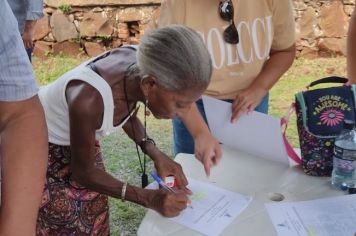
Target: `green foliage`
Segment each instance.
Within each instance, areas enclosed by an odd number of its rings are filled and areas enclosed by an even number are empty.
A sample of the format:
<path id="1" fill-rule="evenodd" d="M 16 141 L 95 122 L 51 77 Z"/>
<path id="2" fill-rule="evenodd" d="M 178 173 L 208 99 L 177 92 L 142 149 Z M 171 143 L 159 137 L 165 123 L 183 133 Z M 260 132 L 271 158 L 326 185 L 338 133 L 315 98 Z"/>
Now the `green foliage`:
<path id="1" fill-rule="evenodd" d="M 277 83 L 270 92 L 270 101 L 269 114 L 280 117 L 285 115 L 290 105 L 294 100 L 295 93 L 304 89 L 306 85 L 315 80 L 332 74 L 344 76 L 345 74 L 346 62 L 344 58 L 331 58 L 327 59 L 318 59 L 312 60 L 300 59 L 296 60 L 291 68 Z M 140 186 L 140 168 L 135 146 L 131 140 L 123 133 L 113 134 L 103 139 L 101 144 L 105 163 L 107 171 L 117 178 L 130 184 Z M 111 235 L 118 236 L 135 235 L 146 211 L 143 207 L 127 202 L 124 203 L 117 199 L 109 198 L 111 226 Z M 84 59 L 70 58 L 62 55 L 60 56 L 49 56 L 44 62 L 34 57 L 34 65 L 37 79 L 41 85 L 43 85 L 53 81 L 66 72 L 81 63 Z M 158 147 L 164 152 L 170 156 L 172 152 L 172 138 L 171 121 L 167 120 L 157 120 L 150 116 L 147 121 L 148 134 L 156 141 Z M 299 144 L 295 121 L 295 115 L 293 115 L 290 120 L 287 136 L 294 147 L 298 147 Z M 149 161 L 147 165 L 148 172 L 154 169 L 152 161 Z M 144 117 L 141 109 L 139 114 L 140 118 Z"/>
<path id="2" fill-rule="evenodd" d="M 97 36 L 97 38 L 103 41 L 112 41 L 113 37 L 112 35 L 99 35 L 101 36 Z"/>
<path id="3" fill-rule="evenodd" d="M 72 41 L 80 44 L 81 42 L 81 36 L 79 33 L 78 36 L 76 38 L 72 39 Z"/>
<path id="4" fill-rule="evenodd" d="M 66 4 L 62 4 L 58 6 L 58 9 L 64 13 L 64 14 L 68 14 L 70 13 L 72 9 L 71 5 Z"/>
<path id="5" fill-rule="evenodd" d="M 113 40 L 113 36 L 111 35 L 106 35 L 108 36 L 100 35 L 102 36 L 97 36 L 97 40 L 98 38 L 100 42 L 101 41 L 105 46 L 109 46 L 109 45 L 112 41 Z"/>

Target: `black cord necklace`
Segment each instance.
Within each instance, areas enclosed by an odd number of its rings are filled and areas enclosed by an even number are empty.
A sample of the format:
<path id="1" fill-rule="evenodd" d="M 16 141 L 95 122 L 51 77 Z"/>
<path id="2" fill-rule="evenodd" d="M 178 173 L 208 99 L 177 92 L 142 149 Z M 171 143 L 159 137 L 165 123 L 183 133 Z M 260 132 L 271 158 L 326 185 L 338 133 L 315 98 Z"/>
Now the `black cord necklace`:
<path id="1" fill-rule="evenodd" d="M 143 161 L 141 160 L 141 156 L 138 148 L 138 144 L 135 142 L 136 149 L 142 174 L 141 179 L 142 188 L 145 188 L 148 184 L 148 177 L 146 173 L 146 155 L 143 151 Z M 130 112 L 129 104 L 128 99 L 127 88 L 126 84 L 127 74 L 125 74 L 124 79 L 124 92 L 127 108 L 128 112 Z M 146 124 L 146 120 L 147 104 L 145 104 L 144 109 L 144 140 L 147 140 Z M 136 137 L 134 127 L 132 121 L 130 117 L 130 122 L 132 131 L 133 133 L 134 139 L 136 142 Z M 134 63 L 130 65 L 127 70 L 129 70 L 131 66 L 132 66 L 136 63 Z"/>

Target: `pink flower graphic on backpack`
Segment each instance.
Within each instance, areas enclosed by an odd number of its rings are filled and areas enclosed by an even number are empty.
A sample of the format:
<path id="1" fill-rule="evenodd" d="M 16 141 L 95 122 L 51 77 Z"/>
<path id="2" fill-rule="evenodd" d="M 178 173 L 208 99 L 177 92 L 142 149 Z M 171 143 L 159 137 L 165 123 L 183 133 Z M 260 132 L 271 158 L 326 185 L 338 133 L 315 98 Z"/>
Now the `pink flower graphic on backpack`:
<path id="1" fill-rule="evenodd" d="M 334 126 L 338 124 L 344 120 L 344 115 L 343 113 L 339 111 L 334 109 L 329 109 L 331 110 L 324 111 L 320 116 L 322 124 L 324 124 L 328 126 Z"/>

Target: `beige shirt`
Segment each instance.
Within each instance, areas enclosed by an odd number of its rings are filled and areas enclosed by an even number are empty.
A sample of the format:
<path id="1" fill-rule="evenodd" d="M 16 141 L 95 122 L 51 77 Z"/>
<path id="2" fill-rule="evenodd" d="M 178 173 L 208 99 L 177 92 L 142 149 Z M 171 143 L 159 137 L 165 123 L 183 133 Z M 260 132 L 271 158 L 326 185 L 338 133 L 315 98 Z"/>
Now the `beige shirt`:
<path id="1" fill-rule="evenodd" d="M 219 14 L 219 0 L 162 0 L 160 15 L 151 22 L 151 27 L 155 28 L 165 26 L 172 24 L 181 24 L 192 28 L 198 32 L 202 37 L 211 55 L 214 69 L 211 82 L 205 94 L 221 99 L 234 99 L 239 92 L 249 86 L 260 72 L 269 55 L 271 49 L 280 50 L 288 48 L 295 43 L 295 30 L 294 19 L 291 0 L 233 0 L 234 11 L 234 21 L 239 33 L 240 40 L 239 44 L 235 45 L 226 43 L 223 38 L 223 32 L 225 28 L 229 26 L 229 22 L 222 20 Z"/>

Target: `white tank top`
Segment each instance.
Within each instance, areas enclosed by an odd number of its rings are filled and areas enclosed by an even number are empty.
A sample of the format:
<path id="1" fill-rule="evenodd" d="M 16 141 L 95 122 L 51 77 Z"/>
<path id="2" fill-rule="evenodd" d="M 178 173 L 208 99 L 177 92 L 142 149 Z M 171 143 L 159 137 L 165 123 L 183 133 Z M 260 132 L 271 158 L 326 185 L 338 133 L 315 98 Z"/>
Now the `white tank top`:
<path id="1" fill-rule="evenodd" d="M 117 132 L 125 123 L 135 111 L 137 109 L 133 109 L 132 113 L 122 122 L 117 126 L 113 126 L 114 112 L 114 102 L 111 88 L 108 84 L 102 77 L 87 66 L 91 62 L 97 58 L 94 58 L 83 63 L 60 77 L 54 82 L 48 85 L 41 87 L 39 93 L 39 97 L 44 109 L 48 130 L 49 142 L 54 144 L 66 146 L 70 146 L 70 133 L 69 112 L 65 93 L 68 83 L 73 80 L 79 80 L 84 81 L 99 91 L 102 98 L 104 106 L 104 113 L 101 127 L 96 132 L 96 139 L 98 139 L 113 132 Z M 104 54 L 97 56 L 99 57 Z"/>

